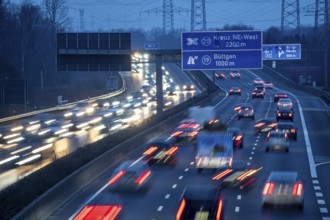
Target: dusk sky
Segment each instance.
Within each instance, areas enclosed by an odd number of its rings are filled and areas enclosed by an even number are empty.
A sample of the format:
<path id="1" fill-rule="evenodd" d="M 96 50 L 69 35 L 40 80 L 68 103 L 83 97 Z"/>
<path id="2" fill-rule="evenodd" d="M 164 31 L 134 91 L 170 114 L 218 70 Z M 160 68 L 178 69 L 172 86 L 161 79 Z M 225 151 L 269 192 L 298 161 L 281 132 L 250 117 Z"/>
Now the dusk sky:
<path id="1" fill-rule="evenodd" d="M 85 31 L 107 31 L 110 29 L 125 28 L 142 28 L 146 30 L 156 27 L 162 27 L 162 14 L 152 14 L 143 13 L 144 11 L 162 6 L 162 0 L 72 0 L 67 0 L 67 5 L 69 9 L 69 15 L 72 20 L 72 31 L 80 31 L 80 22 L 79 9 L 84 9 L 84 23 Z M 257 29 L 264 30 L 271 26 L 280 26 L 281 16 L 281 4 L 282 0 L 206 0 L 206 12 L 207 28 L 221 27 L 225 24 L 244 24 L 251 25 Z M 190 31 L 190 13 L 184 12 L 174 14 L 174 25 L 175 29 L 180 28 L 184 28 Z M 179 7 L 191 10 L 191 0 L 173 0 L 174 7 Z M 301 25 L 313 25 L 314 21 L 314 17 L 310 16 L 305 16 L 305 13 L 301 12 Z M 301 7 L 306 5 L 313 4 L 316 0 L 300 0 Z M 36 3 L 41 4 L 43 0 L 31 0 Z M 11 2 L 20 3 L 22 0 L 10 0 Z"/>

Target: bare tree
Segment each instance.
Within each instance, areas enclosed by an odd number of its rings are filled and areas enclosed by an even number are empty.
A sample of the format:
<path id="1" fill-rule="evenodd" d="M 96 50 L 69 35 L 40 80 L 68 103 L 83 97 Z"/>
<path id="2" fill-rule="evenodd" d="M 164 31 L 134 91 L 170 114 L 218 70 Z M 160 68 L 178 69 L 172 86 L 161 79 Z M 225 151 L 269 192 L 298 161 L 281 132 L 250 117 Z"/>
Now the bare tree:
<path id="1" fill-rule="evenodd" d="M 53 71 L 57 70 L 56 69 L 56 33 L 60 31 L 64 31 L 69 25 L 70 20 L 68 16 L 68 9 L 66 5 L 66 0 L 44 0 L 44 4 L 45 8 L 46 16 L 48 18 L 51 31 L 51 41 L 52 43 L 51 54 L 54 58 L 53 63 Z"/>

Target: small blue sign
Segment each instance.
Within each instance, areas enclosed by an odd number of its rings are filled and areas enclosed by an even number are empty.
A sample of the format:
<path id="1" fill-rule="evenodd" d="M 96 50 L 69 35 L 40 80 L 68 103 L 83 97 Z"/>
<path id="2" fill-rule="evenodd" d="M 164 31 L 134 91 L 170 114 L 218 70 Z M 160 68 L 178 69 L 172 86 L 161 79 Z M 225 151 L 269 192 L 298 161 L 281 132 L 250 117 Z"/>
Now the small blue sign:
<path id="1" fill-rule="evenodd" d="M 247 68 L 252 69 L 261 69 L 263 64 L 262 61 L 262 31 L 218 31 L 216 32 L 186 32 L 182 33 L 181 45 L 182 49 L 182 70 L 207 70 L 230 69 L 243 69 Z"/>
<path id="2" fill-rule="evenodd" d="M 264 44 L 263 47 L 263 60 L 286 60 L 297 59 L 301 59 L 301 44 Z"/>
<path id="3" fill-rule="evenodd" d="M 147 50 L 156 50 L 160 49 L 160 44 L 158 43 L 145 43 L 144 45 L 144 49 Z"/>
<path id="4" fill-rule="evenodd" d="M 202 51 L 186 51 L 182 52 L 182 69 L 187 70 L 208 70 L 229 69 L 240 69 L 244 68 L 253 69 L 257 69 L 262 67 L 262 56 L 261 51 L 256 50 L 254 51 L 206 51 L 208 52 Z"/>
<path id="5" fill-rule="evenodd" d="M 216 31 L 214 32 L 182 32 L 182 50 L 198 50 L 196 51 L 205 50 L 233 50 L 262 49 L 262 31 Z"/>

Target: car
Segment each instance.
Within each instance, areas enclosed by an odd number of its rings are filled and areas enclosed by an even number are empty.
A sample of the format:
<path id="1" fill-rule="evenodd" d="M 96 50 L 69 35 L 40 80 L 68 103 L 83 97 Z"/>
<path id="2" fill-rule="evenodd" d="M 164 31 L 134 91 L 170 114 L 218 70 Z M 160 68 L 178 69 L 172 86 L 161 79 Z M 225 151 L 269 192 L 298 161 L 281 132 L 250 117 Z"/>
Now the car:
<path id="1" fill-rule="evenodd" d="M 215 73 L 214 76 L 216 79 L 226 79 L 227 78 L 225 74 L 223 73 Z"/>
<path id="2" fill-rule="evenodd" d="M 234 167 L 230 167 L 232 168 L 227 168 L 219 170 L 217 172 L 212 178 L 213 181 L 217 182 L 217 185 L 223 188 L 227 187 L 234 188 L 244 189 L 256 180 L 256 175 L 262 168 L 262 167 L 255 169 L 254 168 L 246 169 L 246 167 L 242 167 L 238 168 Z"/>
<path id="3" fill-rule="evenodd" d="M 274 95 L 274 103 L 278 102 L 280 98 L 288 98 L 288 94 L 286 92 L 282 91 L 277 91 Z"/>
<path id="4" fill-rule="evenodd" d="M 244 103 L 246 104 L 241 105 L 240 110 L 238 112 L 238 120 L 240 120 L 242 118 L 251 118 L 253 120 L 255 119 L 254 110 L 253 106 L 249 103 Z"/>
<path id="5" fill-rule="evenodd" d="M 227 130 L 227 132 L 229 132 L 233 133 L 233 146 L 234 148 L 238 148 L 242 149 L 243 148 L 244 136 L 244 135 L 240 128 L 234 127 L 228 127 Z"/>
<path id="6" fill-rule="evenodd" d="M 185 187 L 180 200 L 176 214 L 176 220 L 200 219 L 211 220 L 218 220 L 222 219 L 224 210 L 224 204 L 220 187 L 215 187 L 212 185 L 190 185 Z"/>
<path id="7" fill-rule="evenodd" d="M 256 77 L 258 78 L 255 78 L 253 82 L 255 84 L 253 85 L 260 84 L 264 84 L 264 80 L 261 80 L 263 79 Z"/>
<path id="8" fill-rule="evenodd" d="M 228 128 L 227 127 L 226 123 L 223 122 L 219 119 L 213 119 L 204 124 L 203 130 L 208 131 L 224 131 Z"/>
<path id="9" fill-rule="evenodd" d="M 276 119 L 277 121 L 281 119 L 289 120 L 293 121 L 294 116 L 294 112 L 292 108 L 286 108 L 282 107 L 284 108 L 279 108 L 276 112 Z"/>
<path id="10" fill-rule="evenodd" d="M 291 99 L 289 98 L 280 98 L 277 103 L 277 109 L 282 108 L 282 107 L 285 108 L 291 108 L 292 110 L 293 106 L 293 103 Z"/>
<path id="11" fill-rule="evenodd" d="M 143 154 L 145 158 L 146 162 L 149 166 L 154 165 L 170 165 L 174 166 L 176 164 L 178 156 L 177 157 L 179 148 L 172 137 L 156 137 L 158 138 L 154 138 L 147 142 L 145 149 L 146 149 Z"/>
<path id="12" fill-rule="evenodd" d="M 266 81 L 268 82 L 264 82 L 264 85 L 266 89 L 273 89 L 274 86 L 272 82 Z"/>
<path id="13" fill-rule="evenodd" d="M 234 70 L 230 72 L 230 77 L 233 79 L 240 79 L 241 77 L 241 75 L 239 71 L 235 70 Z"/>
<path id="14" fill-rule="evenodd" d="M 276 129 L 277 124 L 278 124 L 275 118 L 271 117 L 265 117 L 267 118 L 263 118 L 256 121 L 254 125 L 255 131 L 256 134 L 261 133 L 267 133 L 272 130 Z"/>
<path id="15" fill-rule="evenodd" d="M 256 88 L 253 90 L 262 90 L 264 93 L 266 89 L 265 88 L 264 84 L 258 83 L 257 85 L 256 83 L 254 87 Z"/>
<path id="16" fill-rule="evenodd" d="M 190 124 L 181 124 L 172 132 L 171 136 L 175 138 L 177 142 L 184 141 L 194 141 L 196 138 L 198 134 L 200 129 L 201 129 L 200 125 L 196 123 L 194 124 L 188 123 Z"/>
<path id="17" fill-rule="evenodd" d="M 182 88 L 184 91 L 190 91 L 195 90 L 195 86 L 192 82 L 188 82 L 184 84 Z"/>
<path id="18" fill-rule="evenodd" d="M 238 87 L 232 87 L 229 91 L 229 95 L 235 95 L 233 94 L 241 95 L 241 89 Z"/>
<path id="19" fill-rule="evenodd" d="M 174 87 L 171 86 L 166 89 L 166 93 L 170 96 L 173 96 L 178 94 L 178 90 Z"/>
<path id="20" fill-rule="evenodd" d="M 252 99 L 256 98 L 260 98 L 264 99 L 264 91 L 260 89 L 256 89 L 258 90 L 254 90 L 252 93 Z"/>
<path id="21" fill-rule="evenodd" d="M 78 220 L 97 219 L 113 219 L 111 220 L 117 219 L 120 215 L 123 207 L 122 205 L 112 204 L 101 204 L 96 205 L 92 204 L 94 205 L 87 205 L 82 208 L 79 212 L 73 219 L 74 220 Z"/>
<path id="22" fill-rule="evenodd" d="M 266 141 L 265 148 L 266 152 L 269 152 L 271 150 L 275 151 L 276 150 L 284 150 L 287 152 L 289 152 L 289 142 L 287 133 L 283 131 L 276 130 L 274 131 L 270 131 L 267 136 Z"/>
<path id="23" fill-rule="evenodd" d="M 298 179 L 298 173 L 294 171 L 272 171 L 269 176 L 264 186 L 262 193 L 262 208 L 266 208 L 272 205 L 281 206 L 295 206 L 299 208 L 299 209 L 303 209 L 304 205 L 304 186 L 303 182 Z"/>
<path id="24" fill-rule="evenodd" d="M 141 160 L 129 160 L 123 162 L 119 167 L 115 169 L 109 181 L 108 182 L 108 186 L 111 191 L 119 192 L 123 191 L 127 191 L 134 192 L 147 190 L 150 187 L 152 175 L 152 172 L 146 164 Z"/>
<path id="25" fill-rule="evenodd" d="M 282 121 L 278 122 L 276 129 L 282 131 L 286 132 L 288 135 L 288 137 L 294 140 L 297 140 L 297 132 L 298 128 L 296 128 L 292 122 L 289 122 Z"/>

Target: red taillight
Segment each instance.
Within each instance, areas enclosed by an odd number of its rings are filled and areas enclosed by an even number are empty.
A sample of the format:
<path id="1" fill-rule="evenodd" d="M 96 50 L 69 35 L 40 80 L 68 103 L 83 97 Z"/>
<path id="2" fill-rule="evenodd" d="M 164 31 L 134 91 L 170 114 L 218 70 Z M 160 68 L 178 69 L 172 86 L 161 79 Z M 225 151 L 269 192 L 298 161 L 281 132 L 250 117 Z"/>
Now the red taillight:
<path id="1" fill-rule="evenodd" d="M 122 208 L 122 206 L 118 205 L 112 205 L 108 206 L 102 205 L 104 206 L 85 206 L 83 210 L 74 218 L 74 220 L 78 220 L 97 219 L 102 219 L 115 220 Z"/>
<path id="2" fill-rule="evenodd" d="M 295 133 L 297 131 L 295 129 L 291 129 L 291 133 Z"/>
<path id="3" fill-rule="evenodd" d="M 225 176 L 226 175 L 232 172 L 233 170 L 232 169 L 228 169 L 220 173 L 212 178 L 214 180 L 218 180 Z"/>
<path id="4" fill-rule="evenodd" d="M 184 132 L 182 131 L 178 131 L 173 133 L 170 135 L 173 137 L 175 137 L 180 135 Z"/>
<path id="5" fill-rule="evenodd" d="M 158 148 L 159 147 L 153 146 L 151 147 L 142 154 L 145 155 L 150 155 L 155 152 Z"/>
<path id="6" fill-rule="evenodd" d="M 292 115 L 292 113 L 289 113 L 290 118 Z"/>
<path id="7" fill-rule="evenodd" d="M 241 107 L 235 107 L 234 110 L 236 111 L 241 109 Z"/>
<path id="8" fill-rule="evenodd" d="M 243 112 L 241 111 L 243 110 L 239 110 L 239 113 Z"/>
<path id="9" fill-rule="evenodd" d="M 255 127 L 260 127 L 264 125 L 266 123 L 259 123 L 254 126 Z"/>
<path id="10" fill-rule="evenodd" d="M 241 92 L 241 90 L 237 90 L 237 92 Z"/>
<path id="11" fill-rule="evenodd" d="M 292 195 L 295 196 L 302 196 L 303 184 L 301 183 L 295 183 L 292 189 Z"/>
<path id="12" fill-rule="evenodd" d="M 267 182 L 263 190 L 263 195 L 271 195 L 273 193 L 275 186 L 275 184 L 271 182 Z"/>
<path id="13" fill-rule="evenodd" d="M 167 150 L 165 154 L 167 155 L 171 155 L 175 153 L 178 149 L 178 147 L 176 146 L 174 147 L 172 147 L 168 150 Z"/>
<path id="14" fill-rule="evenodd" d="M 221 197 L 220 198 L 218 205 L 216 216 L 216 220 L 221 220 L 221 215 L 223 207 L 223 201 Z"/>
<path id="15" fill-rule="evenodd" d="M 118 173 L 111 179 L 110 180 L 108 183 L 110 185 L 118 181 L 122 176 L 126 174 L 126 171 L 121 171 Z"/>
<path id="16" fill-rule="evenodd" d="M 236 141 L 240 141 L 243 137 L 242 135 L 238 135 L 235 139 Z"/>
<path id="17" fill-rule="evenodd" d="M 281 113 L 277 113 L 278 116 L 281 116 Z"/>
<path id="18" fill-rule="evenodd" d="M 182 216 L 186 203 L 185 199 L 183 198 L 179 206 L 179 208 L 176 214 L 176 220 L 180 220 Z"/>
<path id="19" fill-rule="evenodd" d="M 195 131 L 193 132 L 191 132 L 187 135 L 190 137 L 194 137 L 199 133 Z"/>
<path id="20" fill-rule="evenodd" d="M 251 94 L 256 94 L 256 92 L 254 92 Z"/>
<path id="21" fill-rule="evenodd" d="M 136 184 L 140 185 L 151 175 L 151 171 L 149 169 L 148 171 L 144 171 L 135 181 Z"/>
<path id="22" fill-rule="evenodd" d="M 233 90 L 230 90 L 230 92 L 233 92 Z"/>

